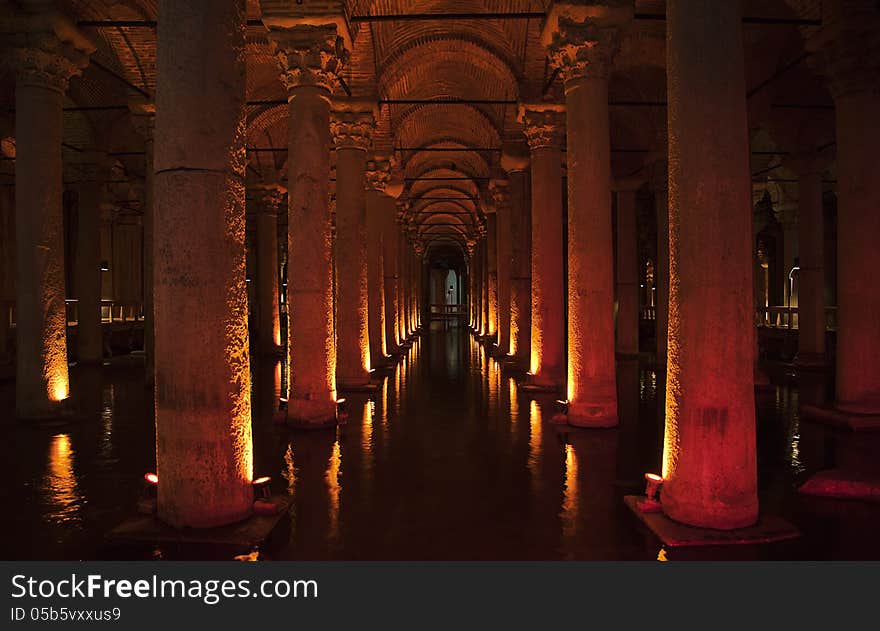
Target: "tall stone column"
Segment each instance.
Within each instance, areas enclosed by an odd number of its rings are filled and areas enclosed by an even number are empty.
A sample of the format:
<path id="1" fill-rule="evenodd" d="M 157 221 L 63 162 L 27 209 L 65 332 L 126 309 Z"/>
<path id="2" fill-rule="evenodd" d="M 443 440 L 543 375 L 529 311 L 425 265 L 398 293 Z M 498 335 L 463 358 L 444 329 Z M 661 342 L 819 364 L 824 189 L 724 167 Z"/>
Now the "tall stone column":
<path id="1" fill-rule="evenodd" d="M 400 247 L 400 285 L 399 289 L 400 295 L 401 327 L 402 341 L 406 341 L 410 336 L 411 333 L 409 315 L 409 296 L 410 290 L 409 286 L 410 282 L 409 269 L 410 255 L 410 245 L 405 235 L 405 226 L 401 224 Z"/>
<path id="2" fill-rule="evenodd" d="M 497 267 L 497 340 L 498 351 L 501 356 L 510 355 L 511 299 L 512 233 L 509 182 L 505 179 L 494 179 L 489 183 L 496 210 L 495 215 L 496 220 L 495 229 L 496 233 Z"/>
<path id="3" fill-rule="evenodd" d="M 390 163 L 386 160 L 374 158 L 367 161 L 366 182 L 367 180 L 366 205 L 367 278 L 368 292 L 369 347 L 372 368 L 384 365 L 387 355 L 387 346 L 385 324 L 385 301 L 382 245 L 384 190 L 390 178 Z"/>
<path id="4" fill-rule="evenodd" d="M 289 422 L 307 427 L 319 427 L 335 423 L 337 354 L 334 321 L 332 221 L 329 200 L 330 160 L 330 96 L 350 42 L 345 22 L 328 17 L 292 22 L 285 17 L 272 18 L 264 11 L 263 20 L 269 27 L 269 38 L 274 44 L 289 102 L 288 201 L 288 304 L 289 390 L 287 416 Z"/>
<path id="5" fill-rule="evenodd" d="M 837 262 L 838 323 L 836 358 L 836 407 L 844 412 L 880 415 L 880 371 L 875 368 L 880 354 L 880 330 L 875 317 L 880 309 L 880 285 L 876 281 L 876 270 L 880 269 L 880 248 L 877 241 L 880 230 L 880 163 L 876 157 L 880 134 L 875 114 L 880 110 L 880 61 L 873 52 L 877 51 L 880 23 L 876 8 L 865 2 L 842 6 L 835 22 L 825 27 L 811 46 L 819 52 L 825 63 L 836 111 L 837 192 L 838 196 L 837 234 L 839 244 Z"/>
<path id="6" fill-rule="evenodd" d="M 667 5 L 667 61 L 668 75 L 670 286 L 666 415 L 661 500 L 664 512 L 673 519 L 696 527 L 731 529 L 753 525 L 758 516 L 753 375 L 754 326 L 752 301 L 751 240 L 751 192 L 741 13 L 739 3 L 719 3 L 712 0 L 668 0 Z"/>
<path id="7" fill-rule="evenodd" d="M 617 322 L 616 351 L 618 356 L 625 359 L 636 358 L 639 352 L 639 279 L 636 218 L 636 192 L 641 184 L 640 180 L 620 180 L 616 182 L 617 196 L 617 263 L 616 267 L 617 283 Z"/>
<path id="8" fill-rule="evenodd" d="M 16 146 L 15 180 L 16 228 L 16 411 L 19 418 L 51 417 L 58 412 L 58 403 L 70 396 L 67 359 L 63 222 L 62 209 L 62 165 L 61 144 L 63 140 L 62 104 L 70 78 L 80 73 L 94 48 L 72 25 L 56 15 L 33 15 L 25 17 L 6 17 L 0 24 L 0 36 L 10 48 L 7 61 L 15 72 L 15 124 Z"/>
<path id="9" fill-rule="evenodd" d="M 406 292 L 405 290 L 407 282 L 406 271 L 406 261 L 408 245 L 404 233 L 403 218 L 405 211 L 405 204 L 398 204 L 396 239 L 398 243 L 398 276 L 399 280 L 398 285 L 398 343 L 402 345 L 406 342 L 409 333 L 406 318 Z"/>
<path id="10" fill-rule="evenodd" d="M 278 211 L 284 195 L 283 189 L 276 184 L 257 188 L 253 191 L 257 199 L 257 301 L 258 323 L 257 327 L 260 352 L 269 355 L 277 354 L 282 347 L 280 317 L 279 280 L 280 275 L 278 237 Z"/>
<path id="11" fill-rule="evenodd" d="M 398 313 L 399 251 L 398 228 L 396 222 L 396 203 L 393 197 L 386 195 L 381 198 L 381 203 L 379 208 L 381 229 L 381 251 L 384 297 L 384 312 L 386 353 L 390 355 L 398 352 L 400 343 Z M 395 192 L 401 192 L 394 188 Z"/>
<path id="12" fill-rule="evenodd" d="M 825 335 L 826 331 L 824 289 L 825 282 L 824 261 L 824 220 L 822 183 L 823 165 L 813 156 L 804 156 L 792 165 L 798 175 L 798 232 L 799 260 L 798 287 L 798 351 L 795 363 L 802 368 L 825 366 Z"/>
<path id="13" fill-rule="evenodd" d="M 507 145 L 501 159 L 501 165 L 508 172 L 510 208 L 510 254 L 511 258 L 510 285 L 510 341 L 507 351 L 521 367 L 529 364 L 531 323 L 531 227 L 528 148 L 521 143 L 511 143 Z"/>
<path id="14" fill-rule="evenodd" d="M 195 6 L 173 0 L 160 0 L 158 40 L 154 176 L 154 267 L 156 431 L 159 517 L 175 527 L 213 527 L 236 522 L 252 514 L 253 472 L 245 252 L 245 0 L 208 0 Z"/>
<path id="15" fill-rule="evenodd" d="M 145 384 L 149 387 L 154 386 L 155 372 L 155 348 L 154 344 L 155 334 L 153 254 L 154 228 L 154 207 L 153 203 L 154 173 L 153 163 L 154 153 L 154 144 L 155 104 L 141 100 L 133 100 L 129 102 L 132 123 L 136 132 L 144 139 L 144 193 L 143 216 L 143 289 Z"/>
<path id="16" fill-rule="evenodd" d="M 360 389 L 369 386 L 371 363 L 370 349 L 368 271 L 366 215 L 366 152 L 371 144 L 374 113 L 368 105 L 361 103 L 337 102 L 331 120 L 331 131 L 336 149 L 336 227 L 337 321 L 336 325 L 338 362 L 337 371 L 337 385 L 340 390 Z"/>
<path id="17" fill-rule="evenodd" d="M 610 138 L 608 104 L 608 76 L 612 58 L 618 46 L 618 26 L 631 18 L 632 7 L 626 3 L 554 3 L 548 15 L 542 38 L 552 61 L 564 77 L 566 109 L 568 206 L 568 362 L 567 379 L 568 422 L 576 426 L 606 427 L 617 425 L 617 405 L 614 336 L 614 270 L 611 200 Z"/>
<path id="18" fill-rule="evenodd" d="M 530 381 L 522 387 L 555 390 L 563 389 L 565 377 L 564 334 L 564 305 L 563 292 L 566 285 L 563 270 L 562 180 L 563 106 L 550 104 L 521 105 L 519 114 L 531 151 L 531 290 Z"/>
<path id="19" fill-rule="evenodd" d="M 101 309 L 101 269 L 100 236 L 101 208 L 108 167 L 106 154 L 92 155 L 92 163 L 83 165 L 83 178 L 77 185 L 78 194 L 75 277 L 75 285 L 77 300 L 77 362 L 82 363 L 97 363 L 103 360 L 103 343 Z"/>
<path id="20" fill-rule="evenodd" d="M 487 213 L 486 261 L 487 265 L 487 288 L 488 322 L 486 334 L 489 339 L 490 344 L 496 340 L 498 329 L 498 279 L 497 212 Z"/>

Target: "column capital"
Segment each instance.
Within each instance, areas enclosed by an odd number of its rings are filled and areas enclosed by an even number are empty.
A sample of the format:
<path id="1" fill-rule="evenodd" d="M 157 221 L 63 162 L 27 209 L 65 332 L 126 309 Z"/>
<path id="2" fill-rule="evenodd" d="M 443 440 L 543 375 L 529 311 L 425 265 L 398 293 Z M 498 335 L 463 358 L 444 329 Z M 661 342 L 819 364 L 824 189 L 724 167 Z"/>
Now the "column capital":
<path id="1" fill-rule="evenodd" d="M 65 93 L 72 77 L 79 75 L 88 64 L 89 57 L 97 49 L 92 42 L 76 29 L 73 23 L 59 13 L 51 12 L 29 15 L 13 15 L 0 19 L 0 37 L 6 41 L 8 46 L 5 62 L 15 73 L 18 84 L 36 86 Z"/>
<path id="2" fill-rule="evenodd" d="M 811 65 L 827 78 L 829 90 L 834 98 L 851 94 L 867 92 L 875 94 L 880 93 L 880 16 L 876 7 L 864 6 L 843 8 L 836 20 L 824 27 L 817 33 L 806 41 L 805 47 L 814 54 L 810 60 Z"/>
<path id="3" fill-rule="evenodd" d="M 507 173 L 520 172 L 525 171 L 529 168 L 530 162 L 528 143 L 520 141 L 511 141 L 502 144 L 502 154 L 500 160 L 500 165 Z"/>
<path id="4" fill-rule="evenodd" d="M 495 177 L 489 181 L 489 189 L 496 212 L 500 208 L 509 209 L 511 195 L 509 181 L 507 178 Z"/>
<path id="5" fill-rule="evenodd" d="M 534 104 L 520 104 L 518 110 L 518 120 L 523 126 L 523 130 L 529 145 L 532 150 L 549 147 L 558 148 L 562 145 L 564 134 L 564 116 L 565 108 L 562 104 L 542 103 Z"/>
<path id="6" fill-rule="evenodd" d="M 632 0 L 568 0 L 561 2 L 554 2 L 548 12 L 541 39 L 554 66 L 560 69 L 566 81 L 584 78 L 607 78 L 620 42 L 620 27 L 632 20 L 634 9 Z"/>
<path id="7" fill-rule="evenodd" d="M 281 75 L 281 80 L 289 92 L 301 87 L 317 87 L 332 93 L 338 81 L 338 77 L 350 54 L 350 47 L 346 47 L 346 37 L 341 34 L 338 21 L 321 24 L 303 23 L 288 27 L 269 27 L 269 37 Z"/>
<path id="8" fill-rule="evenodd" d="M 392 165 L 388 155 L 375 155 L 368 158 L 366 165 L 366 172 L 367 188 L 381 192 L 385 192 L 392 179 Z"/>
<path id="9" fill-rule="evenodd" d="M 277 215 L 283 196 L 286 191 L 283 187 L 276 183 L 268 184 L 259 185 L 253 188 L 252 192 L 258 204 L 260 214 Z"/>
<path id="10" fill-rule="evenodd" d="M 334 101 L 332 106 L 330 126 L 331 135 L 336 149 L 356 149 L 365 151 L 371 147 L 376 117 L 377 119 L 375 104 L 369 103 L 346 101 Z"/>

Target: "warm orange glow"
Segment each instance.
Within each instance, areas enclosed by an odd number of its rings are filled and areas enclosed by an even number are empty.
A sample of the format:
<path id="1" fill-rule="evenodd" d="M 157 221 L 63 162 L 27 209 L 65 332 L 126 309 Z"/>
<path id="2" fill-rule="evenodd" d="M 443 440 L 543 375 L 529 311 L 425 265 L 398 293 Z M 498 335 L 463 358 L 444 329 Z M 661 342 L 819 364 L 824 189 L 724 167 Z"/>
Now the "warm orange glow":
<path id="1" fill-rule="evenodd" d="M 516 426 L 519 419 L 519 408 L 517 382 L 514 378 L 508 378 L 509 390 L 509 404 L 511 423 L 511 430 L 515 431 Z"/>
<path id="2" fill-rule="evenodd" d="M 267 483 L 272 479 L 268 476 L 262 476 L 262 477 L 255 479 L 252 484 L 255 485 L 259 485 Z"/>
<path id="3" fill-rule="evenodd" d="M 77 518 L 78 504 L 81 498 L 73 468 L 73 462 L 74 454 L 68 433 L 53 436 L 49 451 L 48 462 L 48 469 L 44 484 L 48 491 L 53 505 L 52 517 L 54 521 L 66 522 Z"/>
<path id="4" fill-rule="evenodd" d="M 338 533 L 339 525 L 338 521 L 339 515 L 339 508 L 341 485 L 339 481 L 339 477 L 341 469 L 341 450 L 338 438 L 334 443 L 333 448 L 326 475 L 330 505 L 329 509 L 330 531 L 331 538 L 335 538 Z"/>
<path id="5" fill-rule="evenodd" d="M 68 398 L 69 394 L 69 387 L 67 370 L 65 366 L 62 374 L 58 374 L 50 376 L 48 382 L 48 394 L 50 401 L 59 402 Z"/>
<path id="6" fill-rule="evenodd" d="M 285 469 L 282 473 L 283 477 L 287 480 L 288 486 L 288 494 L 293 495 L 295 490 L 296 480 L 296 472 L 293 455 L 292 446 L 288 444 L 284 457 Z"/>
<path id="7" fill-rule="evenodd" d="M 576 454 L 571 444 L 565 444 L 565 484 L 561 514 L 563 538 L 567 540 L 573 539 L 577 528 L 579 510 L 577 477 L 578 473 L 578 466 Z"/>
<path id="8" fill-rule="evenodd" d="M 153 473 L 148 473 L 146 474 L 145 474 L 144 478 L 146 482 L 153 485 L 157 485 L 159 480 L 157 474 Z"/>
<path id="9" fill-rule="evenodd" d="M 659 475 L 651 473 L 646 473 L 644 478 L 648 481 L 657 482 L 662 482 L 662 479 Z"/>
<path id="10" fill-rule="evenodd" d="M 345 402 L 346 402 L 347 399 L 345 398 L 339 398 L 335 400 L 337 404 L 341 404 Z"/>
<path id="11" fill-rule="evenodd" d="M 539 464 L 542 436 L 542 414 L 537 402 L 535 399 L 530 401 L 529 414 L 529 449 L 528 466 L 531 476 L 533 485 L 537 485 L 540 480 L 540 462 Z"/>

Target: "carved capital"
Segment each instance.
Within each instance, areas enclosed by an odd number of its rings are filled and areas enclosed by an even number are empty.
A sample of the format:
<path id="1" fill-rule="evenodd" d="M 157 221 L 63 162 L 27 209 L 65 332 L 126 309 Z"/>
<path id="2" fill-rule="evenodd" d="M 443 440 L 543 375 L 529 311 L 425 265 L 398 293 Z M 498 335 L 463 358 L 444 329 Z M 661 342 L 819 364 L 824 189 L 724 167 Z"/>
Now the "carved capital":
<path id="1" fill-rule="evenodd" d="M 269 184 L 255 187 L 253 190 L 253 195 L 259 208 L 259 212 L 264 214 L 277 215 L 285 190 L 279 184 Z"/>
<path id="2" fill-rule="evenodd" d="M 366 167 L 366 173 L 367 187 L 376 191 L 385 192 L 392 178 L 392 166 L 388 156 L 375 156 L 367 160 Z"/>
<path id="3" fill-rule="evenodd" d="M 311 86 L 321 88 L 331 93 L 338 82 L 338 77 L 350 54 L 344 44 L 344 39 L 338 32 L 338 27 L 336 23 L 319 25 L 302 24 L 287 28 L 270 28 L 269 38 L 272 43 L 282 82 L 289 91 L 299 87 Z"/>
<path id="4" fill-rule="evenodd" d="M 633 4 L 631 0 L 570 0 L 566 2 L 554 3 L 550 8 L 542 35 L 542 41 L 554 66 L 560 69 L 566 81 L 590 77 L 607 78 L 615 55 L 620 45 L 620 26 L 629 22 L 633 15 Z"/>
<path id="5" fill-rule="evenodd" d="M 518 119 L 523 125 L 523 130 L 529 145 L 532 150 L 549 147 L 559 148 L 562 144 L 564 139 L 564 106 L 553 104 L 536 104 L 532 105 L 519 105 Z"/>
<path id="6" fill-rule="evenodd" d="M 373 111 L 347 107 L 341 108 L 335 106 L 331 114 L 330 129 L 334 144 L 337 149 L 357 149 L 365 151 L 370 148 L 375 124 L 375 119 Z"/>
<path id="7" fill-rule="evenodd" d="M 489 188 L 493 203 L 495 206 L 496 210 L 509 208 L 510 202 L 510 189 L 508 179 L 496 178 L 489 181 Z"/>

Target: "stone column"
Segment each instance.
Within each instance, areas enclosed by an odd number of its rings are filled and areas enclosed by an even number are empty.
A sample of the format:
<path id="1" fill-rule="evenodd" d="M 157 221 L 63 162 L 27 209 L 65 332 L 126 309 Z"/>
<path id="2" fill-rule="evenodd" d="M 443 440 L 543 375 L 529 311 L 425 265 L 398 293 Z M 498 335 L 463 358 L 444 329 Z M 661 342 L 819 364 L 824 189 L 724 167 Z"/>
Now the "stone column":
<path id="1" fill-rule="evenodd" d="M 160 0 L 158 40 L 154 178 L 154 240 L 155 378 L 158 493 L 158 516 L 175 527 L 213 527 L 240 521 L 251 514 L 253 469 L 245 256 L 245 13 L 244 0 L 209 0 L 196 6 L 171 0 Z"/>
<path id="2" fill-rule="evenodd" d="M 289 422 L 307 427 L 317 427 L 334 424 L 336 419 L 336 344 L 333 315 L 334 304 L 333 289 L 332 223 L 329 200 L 330 160 L 330 97 L 350 41 L 344 22 L 329 17 L 318 26 L 314 22 L 291 25 L 280 17 L 277 24 L 264 13 L 263 20 L 270 27 L 269 36 L 275 47 L 289 101 L 288 204 L 288 304 L 289 390 L 287 416 Z"/>
<path id="3" fill-rule="evenodd" d="M 390 199 L 384 192 L 391 177 L 390 162 L 386 159 L 375 157 L 367 162 L 366 179 L 367 183 L 366 208 L 368 298 L 369 335 L 371 364 L 373 368 L 386 364 L 389 345 L 386 335 L 385 312 L 385 293 L 383 243 L 382 237 L 387 207 L 386 200 Z"/>
<path id="4" fill-rule="evenodd" d="M 531 313 L 531 218 L 530 209 L 528 148 L 521 143 L 511 143 L 507 145 L 501 159 L 501 165 L 508 172 L 510 197 L 510 246 L 511 262 L 510 285 L 510 344 L 506 352 L 514 357 L 515 362 L 522 366 L 528 366 L 530 351 Z"/>
<path id="5" fill-rule="evenodd" d="M 29 419 L 54 416 L 58 411 L 58 403 L 70 396 L 67 359 L 63 222 L 62 207 L 62 165 L 61 144 L 63 140 L 62 104 L 70 78 L 80 73 L 94 48 L 71 24 L 53 13 L 21 17 L 6 17 L 0 24 L 0 36 L 10 48 L 7 61 L 15 72 L 15 125 L 16 147 L 15 179 L 16 227 L 16 411 L 19 418 Z"/>
<path id="6" fill-rule="evenodd" d="M 260 352 L 269 355 L 277 354 L 282 349 L 280 318 L 279 281 L 280 273 L 278 249 L 278 211 L 284 195 L 283 189 L 276 184 L 257 188 L 253 191 L 257 201 L 257 301 L 258 322 L 257 326 Z"/>
<path id="7" fill-rule="evenodd" d="M 337 385 L 340 390 L 360 389 L 369 385 L 371 362 L 370 355 L 368 271 L 366 218 L 366 152 L 371 143 L 374 118 L 373 110 L 367 104 L 338 102 L 331 118 L 331 131 L 336 149 L 336 209 L 337 321 L 336 325 L 338 362 L 337 371 Z"/>
<path id="8" fill-rule="evenodd" d="M 93 155 L 93 163 L 83 165 L 83 178 L 78 185 L 77 224 L 75 276 L 75 283 L 77 302 L 77 362 L 82 363 L 94 363 L 101 362 L 103 358 L 103 343 L 101 309 L 101 269 L 100 236 L 101 208 L 107 171 L 106 154 Z"/>
<path id="9" fill-rule="evenodd" d="M 562 129 L 564 106 L 550 104 L 521 105 L 519 114 L 531 151 L 531 290 L 530 381 L 522 387 L 555 390 L 563 389 L 565 377 L 564 336 L 564 306 L 563 291 L 566 283 L 563 274 L 562 165 L 561 145 L 563 138 Z"/>
<path id="10" fill-rule="evenodd" d="M 408 246 L 403 229 L 403 218 L 405 211 L 405 204 L 398 203 L 398 212 L 396 220 L 397 227 L 396 232 L 396 237 L 398 244 L 398 289 L 397 293 L 398 297 L 398 342 L 400 346 L 406 342 L 408 335 L 408 328 L 406 320 L 406 294 L 405 289 L 407 282 L 406 273 L 406 259 Z"/>
<path id="11" fill-rule="evenodd" d="M 880 163 L 877 159 L 877 148 L 880 144 L 880 129 L 876 117 L 880 107 L 880 62 L 876 56 L 880 26 L 876 8 L 868 2 L 840 8 L 840 15 L 819 34 L 816 48 L 825 62 L 836 110 L 836 137 L 838 213 L 837 222 L 838 253 L 837 260 L 838 308 L 836 364 L 836 407 L 844 412 L 880 415 L 880 371 L 875 368 L 880 353 L 880 328 L 875 317 L 880 310 L 880 285 L 875 278 L 880 265 L 880 249 L 877 242 L 880 229 Z"/>
<path id="12" fill-rule="evenodd" d="M 822 177 L 824 169 L 815 156 L 803 156 L 792 165 L 798 176 L 798 232 L 799 260 L 798 287 L 798 351 L 795 363 L 802 368 L 822 368 L 825 364 L 825 336 L 826 332 L 824 288 L 825 282 L 824 259 L 824 223 Z"/>
<path id="13" fill-rule="evenodd" d="M 500 356 L 507 356 L 510 352 L 511 300 L 511 233 L 511 215 L 509 182 L 505 179 L 495 179 L 489 183 L 496 211 L 495 216 L 497 284 L 497 315 L 496 319 L 498 352 Z"/>
<path id="14" fill-rule="evenodd" d="M 568 362 L 567 378 L 568 422 L 576 426 L 605 427 L 617 425 L 617 407 L 614 336 L 614 270 L 611 200 L 610 140 L 608 102 L 608 76 L 612 58 L 618 46 L 618 26 L 631 18 L 632 7 L 624 3 L 555 3 L 549 12 L 542 38 L 552 61 L 564 77 L 566 109 L 568 208 Z"/>
<path id="15" fill-rule="evenodd" d="M 129 108 L 135 130 L 144 140 L 144 193 L 143 216 L 143 288 L 145 383 L 149 387 L 154 386 L 155 374 L 155 357 L 154 340 L 155 332 L 154 299 L 153 245 L 154 235 L 154 208 L 153 204 L 154 172 L 153 164 L 154 144 L 155 104 L 141 100 L 129 101 Z"/>
<path id="16" fill-rule="evenodd" d="M 488 324 L 486 333 L 490 346 L 497 339 L 498 323 L 498 270 L 497 225 L 497 214 L 493 212 L 487 214 L 486 259 L 487 263 L 488 297 Z"/>
<path id="17" fill-rule="evenodd" d="M 396 222 L 396 203 L 393 197 L 386 195 L 381 198 L 380 208 L 381 224 L 381 250 L 384 296 L 384 312 L 386 353 L 390 355 L 398 352 L 400 343 L 398 314 L 399 252 L 398 228 Z M 401 191 L 395 188 L 398 195 Z"/>
<path id="18" fill-rule="evenodd" d="M 719 3 L 712 0 L 668 0 L 667 5 L 667 63 L 668 73 L 670 288 L 666 415 L 661 500 L 664 512 L 673 519 L 694 526 L 719 529 L 734 529 L 754 524 L 758 516 L 753 375 L 753 351 L 755 340 L 752 299 L 751 242 L 751 193 L 741 14 L 739 3 Z"/>
<path id="19" fill-rule="evenodd" d="M 636 213 L 636 193 L 641 184 L 640 180 L 620 180 L 616 182 L 617 196 L 617 263 L 616 268 L 617 284 L 617 320 L 616 351 L 618 356 L 624 359 L 632 359 L 637 357 L 639 352 L 639 280 Z"/>

